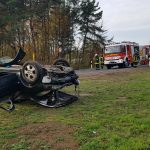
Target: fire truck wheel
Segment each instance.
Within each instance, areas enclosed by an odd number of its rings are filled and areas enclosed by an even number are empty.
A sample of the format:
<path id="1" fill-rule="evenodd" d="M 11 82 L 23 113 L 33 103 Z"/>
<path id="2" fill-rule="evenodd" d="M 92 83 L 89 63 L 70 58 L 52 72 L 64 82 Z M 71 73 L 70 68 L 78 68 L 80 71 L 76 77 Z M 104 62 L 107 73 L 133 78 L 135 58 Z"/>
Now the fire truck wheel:
<path id="1" fill-rule="evenodd" d="M 132 64 L 132 67 L 136 68 L 137 66 L 137 64 Z"/>
<path id="2" fill-rule="evenodd" d="M 124 66 L 125 65 L 121 64 L 117 66 L 119 66 L 119 68 L 123 68 Z"/>
<path id="3" fill-rule="evenodd" d="M 138 66 L 133 63 L 131 63 L 131 67 L 137 68 L 136 67 Z"/>
<path id="4" fill-rule="evenodd" d="M 111 66 L 107 65 L 107 69 L 111 69 Z"/>
<path id="5" fill-rule="evenodd" d="M 127 59 L 124 63 L 124 67 L 127 68 L 129 67 L 129 63 Z"/>

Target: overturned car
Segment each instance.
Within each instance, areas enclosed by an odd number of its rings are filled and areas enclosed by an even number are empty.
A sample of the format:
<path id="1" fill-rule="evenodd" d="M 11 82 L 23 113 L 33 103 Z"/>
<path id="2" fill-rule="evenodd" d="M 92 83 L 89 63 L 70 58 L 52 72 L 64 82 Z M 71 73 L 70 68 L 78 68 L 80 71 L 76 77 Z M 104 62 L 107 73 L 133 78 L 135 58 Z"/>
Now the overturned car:
<path id="1" fill-rule="evenodd" d="M 0 104 L 0 108 L 1 108 L 10 112 L 14 110 L 15 108 L 14 103 L 18 101 L 25 100 L 30 100 L 35 102 L 43 106 L 51 108 L 64 106 L 65 105 L 69 104 L 78 99 L 78 96 L 72 95 L 59 91 L 61 89 L 67 86 L 75 85 L 75 90 L 78 85 L 79 85 L 78 76 L 75 72 L 73 68 L 70 67 L 68 62 L 62 59 L 58 59 L 54 64 L 49 67 L 44 67 L 40 64 L 38 62 L 32 61 L 28 61 L 23 64 L 23 66 L 18 66 L 16 70 L 12 65 L 17 64 L 21 61 L 25 54 L 22 49 L 20 49 L 15 59 L 11 60 L 10 62 L 6 62 L 2 61 L 0 63 L 0 103 L 5 102 L 9 103 L 11 107 L 7 108 L 6 108 L 1 105 Z"/>

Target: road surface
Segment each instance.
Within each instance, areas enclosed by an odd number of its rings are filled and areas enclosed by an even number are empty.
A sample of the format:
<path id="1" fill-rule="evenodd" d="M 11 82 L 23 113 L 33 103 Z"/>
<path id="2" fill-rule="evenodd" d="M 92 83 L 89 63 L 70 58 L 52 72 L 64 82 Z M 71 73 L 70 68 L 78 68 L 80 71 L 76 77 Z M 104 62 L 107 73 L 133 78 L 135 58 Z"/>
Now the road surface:
<path id="1" fill-rule="evenodd" d="M 128 68 L 124 68 L 118 69 L 120 68 L 105 69 L 107 68 L 99 70 L 91 69 L 87 69 L 75 70 L 76 72 L 79 76 L 80 77 L 93 77 L 95 76 L 106 75 L 119 73 L 123 72 L 121 73 L 125 73 L 133 71 L 139 71 L 137 70 L 142 71 L 143 69 L 143 71 L 145 70 L 150 71 L 150 67 L 148 66 L 139 66 L 135 68 L 132 67 Z M 7 72 L 16 72 L 16 73 L 20 72 L 21 66 L 15 65 L 17 66 L 9 67 L 0 67 L 0 72 L 6 71 Z M 51 67 L 49 65 L 45 65 L 46 69 L 47 68 Z"/>
<path id="2" fill-rule="evenodd" d="M 81 77 L 89 77 L 96 76 L 113 74 L 124 73 L 132 72 L 140 70 L 139 71 L 141 72 L 147 70 L 145 71 L 150 71 L 150 67 L 146 66 L 139 66 L 135 68 L 132 67 L 128 68 L 121 68 L 123 69 L 116 68 L 108 69 L 110 70 L 104 69 L 99 70 L 91 69 L 86 69 L 76 70 L 76 73 Z"/>

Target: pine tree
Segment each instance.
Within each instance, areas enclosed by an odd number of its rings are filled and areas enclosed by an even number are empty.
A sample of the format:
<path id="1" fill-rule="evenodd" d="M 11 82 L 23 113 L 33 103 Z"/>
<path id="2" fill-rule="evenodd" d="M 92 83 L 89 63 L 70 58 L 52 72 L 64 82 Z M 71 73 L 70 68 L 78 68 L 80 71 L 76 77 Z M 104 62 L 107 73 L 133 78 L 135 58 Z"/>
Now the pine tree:
<path id="1" fill-rule="evenodd" d="M 78 19 L 79 30 L 81 35 L 82 35 L 83 39 L 83 44 L 82 48 L 83 54 L 84 57 L 85 50 L 85 46 L 88 40 L 89 41 L 96 41 L 100 43 L 104 43 L 105 39 L 105 36 L 103 35 L 105 31 L 104 29 L 103 31 L 103 26 L 101 20 L 102 20 L 102 16 L 103 12 L 99 6 L 99 3 L 95 3 L 97 2 L 94 0 L 83 0 L 81 3 L 80 10 L 81 8 L 80 17 Z"/>

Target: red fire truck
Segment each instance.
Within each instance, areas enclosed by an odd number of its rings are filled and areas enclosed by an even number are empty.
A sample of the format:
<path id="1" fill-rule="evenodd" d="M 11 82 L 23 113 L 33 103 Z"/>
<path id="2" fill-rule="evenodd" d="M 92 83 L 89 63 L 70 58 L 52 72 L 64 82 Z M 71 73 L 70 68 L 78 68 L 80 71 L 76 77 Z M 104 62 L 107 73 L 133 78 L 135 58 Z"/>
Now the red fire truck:
<path id="1" fill-rule="evenodd" d="M 140 60 L 139 53 L 139 44 L 134 42 L 122 42 L 118 44 L 115 44 L 109 45 L 105 47 L 104 56 L 104 63 L 108 69 L 112 69 L 110 68 L 114 66 L 119 66 L 119 68 L 127 67 L 129 66 L 133 66 L 133 67 L 137 66 Z"/>
<path id="2" fill-rule="evenodd" d="M 140 58 L 141 56 L 140 60 L 140 64 L 143 65 L 147 65 L 149 63 L 150 51 L 150 45 L 143 45 L 145 46 L 140 46 Z"/>

